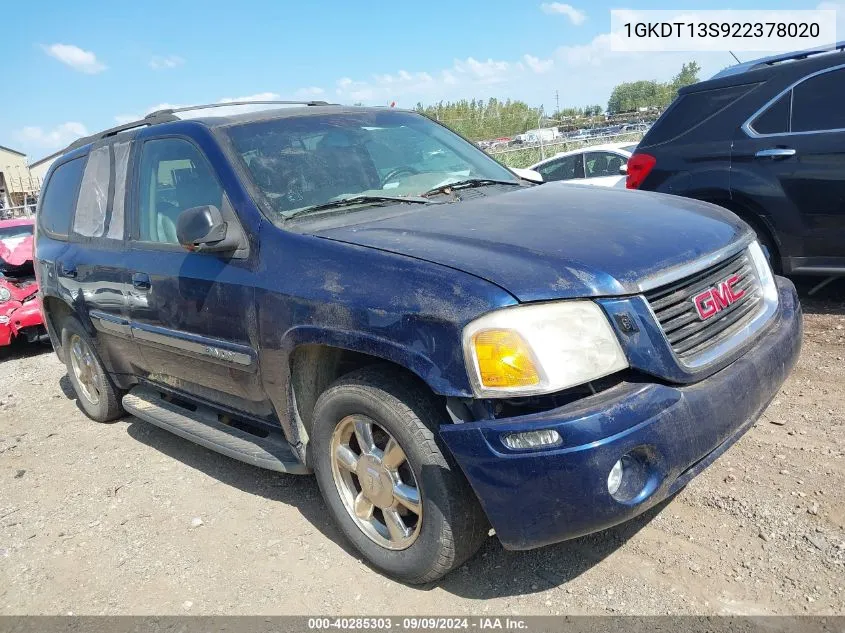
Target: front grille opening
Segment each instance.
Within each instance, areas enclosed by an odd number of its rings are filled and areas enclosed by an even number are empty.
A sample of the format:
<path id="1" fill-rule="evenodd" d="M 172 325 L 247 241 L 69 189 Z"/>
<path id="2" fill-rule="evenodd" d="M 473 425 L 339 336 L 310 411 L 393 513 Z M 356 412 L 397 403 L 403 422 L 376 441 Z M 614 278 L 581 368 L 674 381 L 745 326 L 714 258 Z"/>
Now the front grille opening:
<path id="1" fill-rule="evenodd" d="M 755 318 L 764 307 L 761 287 L 755 269 L 747 251 L 743 251 L 706 270 L 648 293 L 645 296 L 676 356 L 683 362 L 689 362 L 739 332 Z M 720 304 L 717 313 L 703 320 L 695 307 L 694 298 L 711 288 L 718 288 L 721 283 L 736 275 L 741 279 L 732 287 L 737 294 L 742 293 L 740 298 L 725 306 Z"/>
<path id="2" fill-rule="evenodd" d="M 552 394 L 505 399 L 491 399 L 492 411 L 495 419 L 500 419 L 541 412 L 559 408 L 581 399 L 604 392 L 625 382 L 639 382 L 642 377 L 638 378 L 636 372 L 629 370 L 625 370 L 597 380 Z"/>

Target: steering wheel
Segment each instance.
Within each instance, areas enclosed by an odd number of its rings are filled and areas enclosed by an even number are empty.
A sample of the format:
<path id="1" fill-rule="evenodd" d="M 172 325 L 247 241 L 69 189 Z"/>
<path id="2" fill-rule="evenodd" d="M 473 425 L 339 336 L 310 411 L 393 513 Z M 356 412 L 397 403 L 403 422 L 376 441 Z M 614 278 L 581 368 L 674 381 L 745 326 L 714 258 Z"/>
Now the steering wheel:
<path id="1" fill-rule="evenodd" d="M 417 175 L 422 172 L 414 168 L 407 166 L 403 166 L 394 169 L 387 173 L 381 180 L 381 184 L 383 187 L 386 183 L 390 182 L 398 176 L 403 174 L 412 175 Z"/>

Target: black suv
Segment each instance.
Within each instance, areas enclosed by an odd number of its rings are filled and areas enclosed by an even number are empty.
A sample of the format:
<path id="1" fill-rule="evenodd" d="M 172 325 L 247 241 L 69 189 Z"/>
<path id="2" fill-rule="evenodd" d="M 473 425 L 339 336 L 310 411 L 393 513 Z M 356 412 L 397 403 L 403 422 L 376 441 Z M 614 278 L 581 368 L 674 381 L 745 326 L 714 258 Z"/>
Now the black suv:
<path id="1" fill-rule="evenodd" d="M 645 136 L 628 165 L 628 188 L 670 193 L 712 202 L 732 210 L 752 226 L 768 251 L 774 267 L 789 273 L 836 275 L 845 273 L 845 84 L 845 43 L 838 43 L 835 51 L 818 49 L 770 57 L 727 68 L 709 80 L 682 89 L 677 99 Z"/>

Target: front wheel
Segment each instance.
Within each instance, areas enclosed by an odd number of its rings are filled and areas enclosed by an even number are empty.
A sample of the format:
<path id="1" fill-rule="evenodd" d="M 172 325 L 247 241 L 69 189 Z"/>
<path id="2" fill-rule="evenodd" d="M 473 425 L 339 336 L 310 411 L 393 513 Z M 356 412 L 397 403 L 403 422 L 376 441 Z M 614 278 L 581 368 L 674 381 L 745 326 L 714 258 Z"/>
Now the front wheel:
<path id="1" fill-rule="evenodd" d="M 486 535 L 486 520 L 465 478 L 456 465 L 441 450 L 435 436 L 440 419 L 425 391 L 383 368 L 365 368 L 342 377 L 321 395 L 315 407 L 310 450 L 319 486 L 332 515 L 344 533 L 369 562 L 389 575 L 408 583 L 424 583 L 438 579 L 476 553 Z"/>

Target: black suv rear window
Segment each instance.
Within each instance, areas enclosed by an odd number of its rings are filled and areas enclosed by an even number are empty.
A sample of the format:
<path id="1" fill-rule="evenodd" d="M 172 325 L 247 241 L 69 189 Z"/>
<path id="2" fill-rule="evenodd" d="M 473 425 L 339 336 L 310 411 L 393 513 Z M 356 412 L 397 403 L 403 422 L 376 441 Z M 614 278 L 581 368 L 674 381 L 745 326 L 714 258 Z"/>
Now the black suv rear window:
<path id="1" fill-rule="evenodd" d="M 39 217 L 40 226 L 49 234 L 54 237 L 67 238 L 70 227 L 73 212 L 85 162 L 84 158 L 78 158 L 61 165 L 54 171 L 47 184 L 41 202 Z"/>
<path id="2" fill-rule="evenodd" d="M 640 144 L 641 147 L 659 144 L 678 137 L 730 105 L 753 88 L 757 84 L 747 84 L 687 93 L 678 98 L 655 124 L 645 136 Z"/>
<path id="3" fill-rule="evenodd" d="M 791 102 L 792 94 L 788 92 L 766 110 L 752 122 L 751 126 L 753 130 L 759 134 L 781 134 L 789 131 Z"/>
<path id="4" fill-rule="evenodd" d="M 845 128 L 845 109 L 842 105 L 845 100 L 845 69 L 841 69 L 824 73 L 810 78 L 796 86 L 793 90 L 792 115 L 792 132 L 822 131 L 841 129 Z"/>

